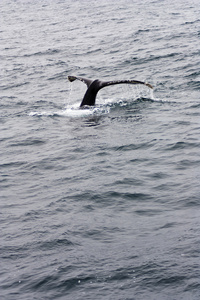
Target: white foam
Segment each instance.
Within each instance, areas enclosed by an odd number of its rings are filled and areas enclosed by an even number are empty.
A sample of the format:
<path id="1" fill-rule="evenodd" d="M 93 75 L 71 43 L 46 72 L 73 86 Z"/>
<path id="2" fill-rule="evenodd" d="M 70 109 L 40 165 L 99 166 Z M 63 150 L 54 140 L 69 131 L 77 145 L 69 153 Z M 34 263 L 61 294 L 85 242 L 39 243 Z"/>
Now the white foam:
<path id="1" fill-rule="evenodd" d="M 27 115 L 32 116 L 52 116 L 56 114 L 52 112 L 42 111 L 44 112 L 31 112 Z"/>
<path id="2" fill-rule="evenodd" d="M 66 108 L 60 111 L 56 111 L 52 112 L 48 111 L 34 112 L 34 111 L 29 113 L 29 116 L 64 116 L 72 118 L 75 117 L 75 118 L 84 117 L 95 115 L 101 115 L 106 114 L 110 112 L 110 108 L 106 106 L 92 107 L 88 107 L 81 109 L 80 109 L 79 105 L 73 105 L 71 106 Z"/>

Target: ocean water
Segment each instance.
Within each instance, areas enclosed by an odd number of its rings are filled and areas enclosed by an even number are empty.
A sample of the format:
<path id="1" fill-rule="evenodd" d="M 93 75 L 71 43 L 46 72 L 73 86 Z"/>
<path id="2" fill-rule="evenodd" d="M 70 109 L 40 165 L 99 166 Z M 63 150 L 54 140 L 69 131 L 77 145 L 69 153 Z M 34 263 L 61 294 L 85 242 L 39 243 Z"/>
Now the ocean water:
<path id="1" fill-rule="evenodd" d="M 200 299 L 200 10 L 199 1 L 139 0 L 100 1 L 36 0 L 0 0 L 0 39 L 0 225 L 0 300 L 51 299 L 103 299 L 108 300 Z M 104 88 L 98 93 L 95 108 L 78 109 L 87 87 L 79 80 L 71 83 L 66 79 L 69 74 L 94 79 L 110 80 L 121 79 L 134 79 L 150 82 L 154 87 L 153 91 L 143 86 L 121 85 Z"/>

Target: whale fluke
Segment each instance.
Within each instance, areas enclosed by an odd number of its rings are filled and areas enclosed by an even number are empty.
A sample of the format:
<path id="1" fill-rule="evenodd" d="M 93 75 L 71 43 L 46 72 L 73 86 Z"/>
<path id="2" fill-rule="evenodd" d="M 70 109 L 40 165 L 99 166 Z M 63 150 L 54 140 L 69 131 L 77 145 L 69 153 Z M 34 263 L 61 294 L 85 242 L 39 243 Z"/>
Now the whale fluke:
<path id="1" fill-rule="evenodd" d="M 68 76 L 68 80 L 71 82 L 75 81 L 77 79 L 83 82 L 87 85 L 88 88 L 92 82 L 92 80 L 87 79 L 80 77 L 72 76 Z"/>
<path id="2" fill-rule="evenodd" d="M 134 80 L 123 80 L 105 81 L 101 81 L 97 79 L 95 80 L 91 80 L 80 77 L 74 76 L 68 76 L 68 80 L 71 82 L 75 81 L 76 79 L 81 81 L 85 83 L 86 84 L 88 88 L 86 92 L 80 105 L 80 107 L 84 106 L 85 105 L 91 106 L 95 105 L 96 96 L 99 90 L 105 87 L 118 84 L 140 84 L 145 85 L 150 88 L 153 89 L 152 85 L 148 83 L 140 81 Z"/>

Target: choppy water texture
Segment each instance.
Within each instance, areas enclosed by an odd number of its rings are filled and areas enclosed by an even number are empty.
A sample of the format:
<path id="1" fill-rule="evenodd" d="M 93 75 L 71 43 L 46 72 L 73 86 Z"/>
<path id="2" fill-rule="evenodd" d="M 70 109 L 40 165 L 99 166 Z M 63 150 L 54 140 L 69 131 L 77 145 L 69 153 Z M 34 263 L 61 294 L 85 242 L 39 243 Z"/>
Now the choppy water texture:
<path id="1" fill-rule="evenodd" d="M 0 196 L 0 299 L 46 299 L 116 299 L 200 299 L 200 93 L 200 12 L 199 1 L 138 1 L 95 1 L 58 1 L 1 0 L 0 5 L 0 57 L 1 61 L 0 76 Z M 150 82 L 154 87 L 153 93 L 147 87 L 127 85 L 108 87 L 99 92 L 96 107 L 83 110 L 78 108 L 86 88 L 82 82 L 67 82 L 67 75 L 77 75 L 101 80 L 132 79 Z"/>

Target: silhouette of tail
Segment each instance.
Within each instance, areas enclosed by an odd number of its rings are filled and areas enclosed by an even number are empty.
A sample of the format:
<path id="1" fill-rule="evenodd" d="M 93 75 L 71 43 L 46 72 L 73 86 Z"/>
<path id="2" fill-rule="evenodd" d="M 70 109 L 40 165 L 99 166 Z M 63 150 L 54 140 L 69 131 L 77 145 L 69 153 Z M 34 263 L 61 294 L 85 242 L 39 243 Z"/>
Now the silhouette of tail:
<path id="1" fill-rule="evenodd" d="M 87 85 L 88 88 L 81 103 L 80 107 L 85 106 L 83 105 L 88 105 L 90 106 L 95 105 L 95 101 L 96 97 L 97 94 L 100 89 L 109 86 L 119 84 L 140 84 L 145 85 L 150 88 L 153 89 L 152 85 L 148 83 L 140 81 L 134 80 L 120 80 L 108 81 L 92 80 L 87 79 L 80 77 L 72 76 L 68 76 L 68 80 L 71 82 L 75 81 L 77 79 L 83 82 Z"/>

